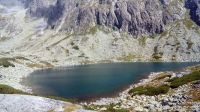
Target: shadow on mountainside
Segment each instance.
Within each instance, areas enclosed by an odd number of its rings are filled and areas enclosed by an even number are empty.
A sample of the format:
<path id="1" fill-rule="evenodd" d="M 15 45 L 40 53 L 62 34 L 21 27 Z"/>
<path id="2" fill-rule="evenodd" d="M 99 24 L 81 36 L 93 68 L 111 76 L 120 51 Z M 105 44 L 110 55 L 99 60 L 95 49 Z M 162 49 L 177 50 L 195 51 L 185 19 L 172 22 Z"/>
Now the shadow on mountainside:
<path id="1" fill-rule="evenodd" d="M 199 27 L 200 25 L 200 9 L 199 5 L 200 7 L 199 3 L 200 5 L 200 0 L 186 0 L 185 3 L 185 7 L 191 11 L 189 13 L 191 18 Z"/>

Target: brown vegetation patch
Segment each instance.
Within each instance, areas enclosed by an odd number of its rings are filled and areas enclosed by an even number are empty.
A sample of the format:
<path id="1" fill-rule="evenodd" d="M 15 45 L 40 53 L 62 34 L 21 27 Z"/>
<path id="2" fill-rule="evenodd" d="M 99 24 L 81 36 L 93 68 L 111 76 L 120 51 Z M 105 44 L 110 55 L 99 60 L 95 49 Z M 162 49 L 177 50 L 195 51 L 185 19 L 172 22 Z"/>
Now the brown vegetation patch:
<path id="1" fill-rule="evenodd" d="M 189 97 L 190 97 L 192 101 L 199 102 L 200 102 L 200 89 L 198 88 L 193 88 L 187 93 Z"/>
<path id="2" fill-rule="evenodd" d="M 200 71 L 200 65 L 192 67 L 188 67 L 188 69 L 194 72 L 195 71 Z"/>
<path id="3" fill-rule="evenodd" d="M 156 80 L 160 80 L 164 79 L 168 77 L 171 77 L 171 74 L 169 73 L 162 73 L 153 80 L 155 81 Z"/>
<path id="4" fill-rule="evenodd" d="M 44 68 L 45 66 L 41 64 L 33 63 L 27 63 L 26 65 L 31 68 Z"/>
<path id="5" fill-rule="evenodd" d="M 39 62 L 43 64 L 47 67 L 50 68 L 55 67 L 50 63 L 45 61 L 41 61 Z"/>

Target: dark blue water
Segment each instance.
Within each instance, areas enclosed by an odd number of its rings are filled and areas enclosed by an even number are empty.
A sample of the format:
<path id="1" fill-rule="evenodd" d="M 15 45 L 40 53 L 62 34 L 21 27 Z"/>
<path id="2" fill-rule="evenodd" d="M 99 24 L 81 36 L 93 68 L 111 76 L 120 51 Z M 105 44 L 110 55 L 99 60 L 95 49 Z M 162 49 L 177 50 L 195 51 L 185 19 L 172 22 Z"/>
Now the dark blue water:
<path id="1" fill-rule="evenodd" d="M 51 95 L 63 97 L 68 98 L 74 98 L 81 101 L 89 99 L 103 97 L 112 95 L 117 94 L 118 91 L 125 87 L 126 87 L 131 84 L 138 81 L 146 76 L 151 72 L 166 71 L 176 70 L 189 66 L 197 64 L 198 63 L 115 63 L 113 64 L 104 64 L 90 65 L 71 67 L 51 69 L 41 70 L 37 71 L 33 73 L 28 77 L 25 80 L 29 86 L 33 87 L 34 92 L 41 95 Z"/>

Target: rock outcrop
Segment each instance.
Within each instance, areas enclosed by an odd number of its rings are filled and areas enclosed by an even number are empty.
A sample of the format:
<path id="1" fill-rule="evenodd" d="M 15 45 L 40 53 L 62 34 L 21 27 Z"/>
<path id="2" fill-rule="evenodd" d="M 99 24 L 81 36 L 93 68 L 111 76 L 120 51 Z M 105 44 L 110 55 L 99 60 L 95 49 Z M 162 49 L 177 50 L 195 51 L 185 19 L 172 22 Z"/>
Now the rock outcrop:
<path id="1" fill-rule="evenodd" d="M 46 1 L 42 0 L 28 0 L 24 3 L 28 9 L 27 14 L 33 16 L 38 17 L 42 17 L 46 18 L 48 23 L 50 27 L 54 29 L 59 28 L 58 31 L 65 31 L 69 32 L 74 31 L 81 31 L 86 29 L 91 26 L 98 25 L 109 27 L 113 29 L 117 29 L 124 32 L 124 31 L 129 33 L 133 35 L 143 35 L 141 34 L 151 35 L 157 33 L 161 33 L 165 30 L 165 26 L 173 21 L 181 19 L 185 11 L 184 8 L 184 3 L 178 0 L 132 0 L 133 1 L 127 0 L 119 0 L 121 1 L 113 0 L 50 0 Z"/>
<path id="2" fill-rule="evenodd" d="M 121 61 L 200 61 L 200 45 L 199 10 L 199 0 L 19 0 L 23 3 L 23 7 L 21 8 L 15 4 L 11 7 L 6 6 L 9 2 L 4 0 L 0 0 L 0 52 L 6 52 L 15 54 L 17 52 L 31 56 L 34 54 L 33 58 L 37 58 L 39 60 L 43 60 L 61 65 L 71 64 L 90 63 Z M 10 0 L 13 1 L 19 1 L 17 0 Z"/>

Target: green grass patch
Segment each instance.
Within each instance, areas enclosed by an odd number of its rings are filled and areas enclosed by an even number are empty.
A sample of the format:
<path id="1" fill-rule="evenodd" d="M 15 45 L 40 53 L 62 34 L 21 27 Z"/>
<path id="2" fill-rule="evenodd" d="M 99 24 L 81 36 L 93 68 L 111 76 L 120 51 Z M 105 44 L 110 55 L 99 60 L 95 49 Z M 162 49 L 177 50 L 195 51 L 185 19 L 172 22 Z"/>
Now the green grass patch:
<path id="1" fill-rule="evenodd" d="M 78 32 L 74 33 L 76 35 L 89 35 L 87 34 L 95 35 L 98 31 L 98 26 L 94 26 L 88 25 L 86 26 L 84 26 L 86 27 L 82 29 Z"/>
<path id="2" fill-rule="evenodd" d="M 12 87 L 6 85 L 0 84 L 0 94 L 29 94 L 27 93 L 26 93 L 22 91 L 15 89 Z"/>
<path id="3" fill-rule="evenodd" d="M 191 49 L 194 43 L 190 40 L 188 40 L 187 43 L 188 47 L 187 48 L 188 50 Z"/>
<path id="4" fill-rule="evenodd" d="M 164 54 L 161 53 L 155 53 L 152 55 L 153 59 L 158 60 L 162 59 L 162 55 Z"/>
<path id="5" fill-rule="evenodd" d="M 77 46 L 73 46 L 73 49 L 78 50 L 79 50 L 79 47 Z"/>
<path id="6" fill-rule="evenodd" d="M 131 61 L 137 57 L 133 54 L 129 54 L 125 56 L 123 56 L 118 58 L 118 60 L 127 61 Z"/>
<path id="7" fill-rule="evenodd" d="M 1 84 L 0 85 L 0 94 L 15 94 L 30 95 L 35 96 L 39 96 L 41 95 L 31 94 L 27 93 L 20 90 L 18 90 L 14 88 L 7 85 Z M 78 102 L 72 99 L 70 99 L 54 96 L 40 96 L 43 97 L 53 99 L 63 101 L 75 103 L 76 103 Z"/>
<path id="8" fill-rule="evenodd" d="M 0 42 L 1 42 L 5 41 L 9 39 L 9 37 L 0 37 Z"/>
<path id="9" fill-rule="evenodd" d="M 43 68 L 44 66 L 44 65 L 36 63 L 26 63 L 27 66 L 31 68 Z"/>
<path id="10" fill-rule="evenodd" d="M 0 58 L 0 66 L 7 67 L 11 67 L 9 66 L 14 67 L 16 66 L 9 61 L 14 61 L 16 59 L 8 58 Z"/>
<path id="11" fill-rule="evenodd" d="M 192 23 L 194 22 L 189 19 L 184 19 L 183 22 L 184 25 L 189 29 L 193 28 L 194 23 Z"/>
<path id="12" fill-rule="evenodd" d="M 118 105 L 120 104 L 112 104 L 108 105 L 84 105 L 84 108 L 88 110 L 98 110 L 102 108 L 106 108 L 106 110 L 102 110 L 98 112 L 130 112 L 130 110 L 122 108 L 115 108 L 120 106 Z"/>
<path id="13" fill-rule="evenodd" d="M 146 44 L 147 37 L 141 36 L 143 37 L 138 38 L 139 44 L 139 45 L 143 46 L 147 45 Z"/>
<path id="14" fill-rule="evenodd" d="M 14 67 L 16 66 L 12 63 L 10 62 L 12 61 L 16 61 L 16 59 L 23 60 L 29 60 L 29 59 L 19 56 L 11 58 L 0 58 L 0 66 L 7 67 Z"/>
<path id="15" fill-rule="evenodd" d="M 167 36 L 169 32 L 167 31 L 165 31 L 161 33 L 161 37 L 163 37 Z"/>
<path id="16" fill-rule="evenodd" d="M 198 65 L 199 66 L 188 67 L 187 69 L 193 72 L 198 71 L 200 72 L 200 66 Z"/>
<path id="17" fill-rule="evenodd" d="M 15 57 L 15 59 L 24 60 L 28 61 L 30 59 L 28 59 L 24 57 L 19 56 Z"/>
<path id="18" fill-rule="evenodd" d="M 41 96 L 44 97 L 56 100 L 65 101 L 66 102 L 77 103 L 77 101 L 73 99 L 70 99 L 56 96 Z"/>
<path id="19" fill-rule="evenodd" d="M 43 64 L 47 67 L 51 67 L 49 68 L 54 67 L 51 63 L 45 61 L 41 61 L 39 62 Z"/>
<path id="20" fill-rule="evenodd" d="M 145 95 L 152 96 L 161 94 L 165 94 L 169 91 L 170 87 L 167 85 L 163 85 L 155 87 L 150 86 L 146 86 L 145 88 L 145 86 L 141 86 L 134 88 L 129 91 L 129 94 L 134 95 Z"/>
<path id="21" fill-rule="evenodd" d="M 157 53 L 158 51 L 158 46 L 155 46 L 154 49 L 154 53 Z"/>
<path id="22" fill-rule="evenodd" d="M 107 110 L 103 111 L 100 112 L 131 112 L 129 110 L 125 109 L 115 109 L 114 106 L 116 105 L 113 104 L 111 104 L 107 106 Z"/>
<path id="23" fill-rule="evenodd" d="M 192 72 L 191 74 L 183 76 L 184 77 L 178 78 L 174 78 L 168 81 L 169 83 L 170 81 L 170 87 L 172 88 L 176 88 L 183 85 L 193 81 L 200 80 L 200 71 L 194 71 L 196 72 Z"/>
<path id="24" fill-rule="evenodd" d="M 154 54 L 153 52 L 152 57 L 154 60 L 158 60 L 162 59 L 163 53 L 159 52 L 158 50 L 158 46 L 155 46 L 154 49 Z"/>
<path id="25" fill-rule="evenodd" d="M 89 31 L 89 34 L 95 35 L 98 30 L 97 26 L 93 26 L 95 27 L 91 27 Z"/>

